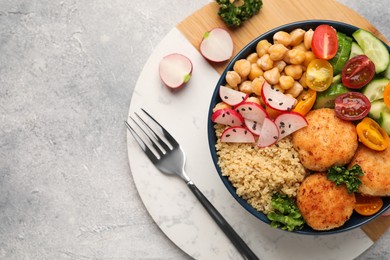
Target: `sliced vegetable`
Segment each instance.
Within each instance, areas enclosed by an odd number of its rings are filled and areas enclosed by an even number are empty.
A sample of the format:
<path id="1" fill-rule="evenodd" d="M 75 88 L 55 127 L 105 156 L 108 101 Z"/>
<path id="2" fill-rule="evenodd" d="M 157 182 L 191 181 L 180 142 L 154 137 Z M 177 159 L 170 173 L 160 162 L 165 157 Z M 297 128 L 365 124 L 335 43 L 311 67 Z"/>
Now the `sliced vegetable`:
<path id="1" fill-rule="evenodd" d="M 375 74 L 375 66 L 373 62 L 365 55 L 358 55 L 347 61 L 342 70 L 342 84 L 349 88 L 356 89 L 361 88 L 369 83 L 373 78 Z"/>
<path id="2" fill-rule="evenodd" d="M 221 28 L 215 28 L 205 33 L 202 40 L 199 48 L 202 55 L 208 60 L 214 62 L 222 62 L 230 59 L 233 54 L 233 41 L 229 33 L 225 30 Z"/>
<path id="3" fill-rule="evenodd" d="M 222 101 L 230 105 L 235 106 L 245 101 L 248 97 L 249 95 L 240 91 L 235 90 L 231 88 L 224 86 L 220 86 L 219 93 L 219 95 Z"/>
<path id="4" fill-rule="evenodd" d="M 322 92 L 317 92 L 317 96 L 313 109 L 324 108 L 334 108 L 335 106 L 335 101 L 336 97 L 340 95 L 349 91 L 345 86 L 340 83 L 337 79 L 340 78 L 340 82 L 341 80 L 341 76 L 337 74 L 334 78 L 332 85 L 326 90 Z"/>
<path id="5" fill-rule="evenodd" d="M 274 122 L 270 119 L 269 118 L 265 118 L 260 134 L 257 144 L 260 147 L 266 147 L 276 143 L 279 137 L 279 133 L 278 128 Z"/>
<path id="6" fill-rule="evenodd" d="M 370 108 L 369 116 L 375 120 L 375 121 L 379 122 L 381 115 L 386 108 L 386 105 L 383 100 L 376 100 L 371 103 L 371 110 Z"/>
<path id="7" fill-rule="evenodd" d="M 344 120 L 352 121 L 359 120 L 367 116 L 370 110 L 371 106 L 370 102 L 366 96 L 358 92 L 347 92 L 336 97 L 335 102 L 335 112 L 337 117 Z"/>
<path id="8" fill-rule="evenodd" d="M 296 98 L 290 97 L 284 94 L 278 89 L 265 82 L 263 85 L 262 90 L 262 98 L 265 104 L 276 110 L 283 111 L 287 111 L 291 110 L 294 106 L 296 102 Z"/>
<path id="9" fill-rule="evenodd" d="M 322 24 L 317 27 L 314 31 L 311 46 L 313 52 L 316 57 L 320 59 L 329 60 L 333 58 L 336 54 L 338 47 L 338 42 L 336 30 L 332 27 L 326 24 Z"/>
<path id="10" fill-rule="evenodd" d="M 345 184 L 348 191 L 350 193 L 356 192 L 362 183 L 359 177 L 359 176 L 363 176 L 363 172 L 361 168 L 358 164 L 356 164 L 350 169 L 345 168 L 347 167 L 341 166 L 334 166 L 329 169 L 327 173 L 327 178 L 332 181 L 336 183 L 337 186 L 344 184 Z"/>
<path id="11" fill-rule="evenodd" d="M 373 80 L 362 89 L 362 93 L 372 102 L 376 100 L 383 99 L 383 95 L 385 87 L 390 83 L 390 79 L 384 78 L 379 78 Z"/>
<path id="12" fill-rule="evenodd" d="M 384 102 L 389 109 L 390 107 L 390 82 L 386 87 L 383 94 Z"/>
<path id="13" fill-rule="evenodd" d="M 332 84 L 333 80 L 333 68 L 331 64 L 327 61 L 322 59 L 314 59 L 308 64 L 306 72 L 306 83 L 308 87 L 316 91 L 324 91 Z"/>
<path id="14" fill-rule="evenodd" d="M 369 216 L 374 214 L 378 212 L 382 207 L 383 205 L 383 201 L 381 197 L 377 196 L 365 196 L 358 193 L 356 193 L 355 196 L 356 199 L 356 203 L 354 207 L 354 210 L 361 215 L 365 216 Z"/>
<path id="15" fill-rule="evenodd" d="M 390 135 L 390 109 L 388 109 L 387 107 L 381 112 L 379 120 L 379 125 L 383 128 L 385 132 Z"/>
<path id="16" fill-rule="evenodd" d="M 260 123 L 262 123 L 267 116 L 268 118 L 268 116 L 264 108 L 258 104 L 253 102 L 248 102 L 246 101 L 241 103 L 237 106 L 235 108 L 236 111 L 241 114 L 243 118 L 251 120 Z"/>
<path id="17" fill-rule="evenodd" d="M 212 122 L 225 125 L 234 126 L 239 126 L 243 125 L 244 121 L 243 117 L 239 113 L 232 109 L 226 108 L 221 109 L 217 110 L 212 114 L 211 118 Z"/>
<path id="18" fill-rule="evenodd" d="M 159 65 L 159 71 L 160 77 L 164 84 L 168 87 L 172 89 L 178 89 L 185 85 L 190 79 L 192 74 L 193 65 L 189 58 L 181 54 L 176 53 L 172 53 L 162 58 Z"/>
<path id="19" fill-rule="evenodd" d="M 371 33 L 363 29 L 359 29 L 352 34 L 352 35 L 362 49 L 365 55 L 367 55 L 371 61 L 375 64 L 375 72 L 378 73 L 385 71 L 389 65 L 390 61 L 389 51 L 384 43 Z"/>
<path id="20" fill-rule="evenodd" d="M 271 212 L 267 214 L 267 218 L 271 221 L 271 227 L 278 228 L 282 228 L 280 229 L 285 230 L 292 231 L 302 229 L 305 223 L 303 218 L 295 202 L 286 195 L 277 193 L 272 196 L 271 205 L 273 209 Z"/>
<path id="21" fill-rule="evenodd" d="M 255 139 L 253 135 L 249 130 L 244 127 L 238 126 L 233 126 L 224 130 L 220 138 L 221 142 L 238 143 L 254 143 Z"/>
<path id="22" fill-rule="evenodd" d="M 308 124 L 304 116 L 295 112 L 285 112 L 278 116 L 275 120 L 275 124 L 277 125 L 279 132 L 279 136 L 278 140 L 280 140 L 294 132 L 302 128 L 307 126 Z"/>
<path id="23" fill-rule="evenodd" d="M 350 59 L 356 56 L 364 54 L 363 50 L 361 48 L 356 42 L 352 42 L 351 47 L 350 55 L 349 59 Z"/>
<path id="24" fill-rule="evenodd" d="M 371 149 L 378 151 L 382 151 L 386 149 L 388 147 L 390 140 L 389 141 L 389 136 L 384 129 L 379 126 L 379 124 L 372 119 L 368 117 L 366 117 L 358 124 L 357 124 L 356 128 L 359 140 L 361 142 L 366 146 Z"/>
<path id="25" fill-rule="evenodd" d="M 315 102 L 316 102 L 317 92 L 311 89 L 307 89 L 309 90 L 304 90 L 297 98 L 297 103 L 292 111 L 300 114 L 303 116 L 305 116 L 312 108 Z"/>
<path id="26" fill-rule="evenodd" d="M 237 27 L 241 25 L 244 21 L 249 19 L 254 15 L 258 13 L 262 6 L 262 0 L 216 0 L 219 6 L 218 14 L 228 26 L 233 27 Z"/>
<path id="27" fill-rule="evenodd" d="M 340 73 L 341 73 L 343 67 L 349 58 L 351 50 L 351 47 L 353 39 L 350 37 L 340 32 L 337 32 L 338 42 L 338 49 L 336 55 L 329 61 L 332 65 L 334 70 L 334 74 L 336 75 Z"/>

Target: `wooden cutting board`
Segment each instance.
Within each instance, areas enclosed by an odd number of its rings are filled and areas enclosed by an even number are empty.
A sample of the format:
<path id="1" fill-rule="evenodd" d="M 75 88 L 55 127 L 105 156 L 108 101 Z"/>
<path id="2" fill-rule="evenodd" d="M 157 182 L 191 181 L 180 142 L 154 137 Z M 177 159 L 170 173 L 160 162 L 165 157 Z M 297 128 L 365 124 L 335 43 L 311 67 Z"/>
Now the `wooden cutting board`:
<path id="1" fill-rule="evenodd" d="M 333 20 L 348 23 L 370 31 L 383 40 L 388 43 L 388 41 L 379 33 L 377 29 L 361 16 L 347 7 L 333 0 L 323 0 L 319 1 L 307 0 L 296 0 L 292 1 L 280 0 L 263 0 L 263 5 L 259 13 L 244 23 L 241 27 L 229 30 L 217 14 L 218 10 L 218 4 L 213 2 L 200 9 L 188 17 L 177 25 L 178 30 L 198 49 L 204 33 L 216 27 L 224 28 L 229 31 L 233 39 L 234 45 L 234 56 L 246 45 L 255 38 L 273 28 L 292 22 L 313 19 L 318 19 Z M 375 242 L 387 231 L 390 226 L 390 217 L 380 217 L 362 227 L 363 231 Z M 216 63 L 211 65 L 220 73 L 222 73 L 229 61 L 221 63 Z"/>

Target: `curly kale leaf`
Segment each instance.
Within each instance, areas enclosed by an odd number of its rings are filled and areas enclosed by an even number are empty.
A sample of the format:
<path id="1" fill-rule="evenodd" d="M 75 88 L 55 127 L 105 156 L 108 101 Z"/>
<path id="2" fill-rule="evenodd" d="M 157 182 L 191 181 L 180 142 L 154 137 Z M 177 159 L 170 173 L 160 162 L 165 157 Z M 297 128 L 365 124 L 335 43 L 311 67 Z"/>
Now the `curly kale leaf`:
<path id="1" fill-rule="evenodd" d="M 337 186 L 344 184 L 345 184 L 347 189 L 350 194 L 357 191 L 361 184 L 362 183 L 359 177 L 363 176 L 363 172 L 361 168 L 358 164 L 356 164 L 350 169 L 345 168 L 347 167 L 337 166 L 331 167 L 328 171 L 327 176 L 328 180 L 335 182 Z"/>
<path id="2" fill-rule="evenodd" d="M 305 223 L 301 214 L 297 206 L 293 200 L 284 194 L 277 193 L 272 196 L 271 204 L 273 209 L 274 210 L 267 214 L 267 218 L 271 221 L 271 227 L 280 228 L 284 230 L 292 231 L 302 229 Z"/>
<path id="3" fill-rule="evenodd" d="M 262 0 L 216 0 L 219 6 L 218 14 L 226 24 L 230 27 L 239 27 L 242 23 L 250 18 L 254 15 L 258 13 L 262 6 Z"/>

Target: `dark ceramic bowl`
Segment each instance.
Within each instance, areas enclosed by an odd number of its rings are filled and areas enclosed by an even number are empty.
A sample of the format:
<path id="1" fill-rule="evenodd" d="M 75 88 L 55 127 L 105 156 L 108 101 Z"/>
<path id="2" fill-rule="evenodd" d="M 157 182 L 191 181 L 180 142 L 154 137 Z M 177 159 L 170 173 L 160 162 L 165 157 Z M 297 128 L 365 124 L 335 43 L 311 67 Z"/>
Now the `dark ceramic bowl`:
<path id="1" fill-rule="evenodd" d="M 255 52 L 257 43 L 261 40 L 266 39 L 271 42 L 273 42 L 273 35 L 277 32 L 282 30 L 288 32 L 300 27 L 305 30 L 312 28 L 314 30 L 319 24 L 328 24 L 332 26 L 337 30 L 351 36 L 358 28 L 352 25 L 334 21 L 324 20 L 312 20 L 308 21 L 300 21 L 278 27 L 267 32 L 253 40 L 236 55 L 227 66 L 216 85 L 216 87 L 211 99 L 208 116 L 208 134 L 209 146 L 214 164 L 221 179 L 226 187 L 233 197 L 237 200 L 239 204 L 256 217 L 265 223 L 270 224 L 270 222 L 267 218 L 266 215 L 256 210 L 245 200 L 241 198 L 236 194 L 236 190 L 226 176 L 222 176 L 221 170 L 218 164 L 218 157 L 216 153 L 215 144 L 217 140 L 212 121 L 211 120 L 212 110 L 221 100 L 218 93 L 220 85 L 226 85 L 225 76 L 227 72 L 233 70 L 234 62 L 240 59 L 245 58 L 251 53 Z M 366 217 L 360 215 L 354 212 L 349 220 L 341 227 L 327 231 L 317 231 L 305 225 L 303 229 L 293 232 L 296 233 L 310 235 L 318 235 L 333 234 L 348 231 L 361 226 L 373 220 L 379 216 L 385 211 L 390 208 L 390 197 L 383 197 L 384 204 L 381 210 L 374 215 Z M 390 48 L 388 45 L 387 47 L 390 52 Z"/>

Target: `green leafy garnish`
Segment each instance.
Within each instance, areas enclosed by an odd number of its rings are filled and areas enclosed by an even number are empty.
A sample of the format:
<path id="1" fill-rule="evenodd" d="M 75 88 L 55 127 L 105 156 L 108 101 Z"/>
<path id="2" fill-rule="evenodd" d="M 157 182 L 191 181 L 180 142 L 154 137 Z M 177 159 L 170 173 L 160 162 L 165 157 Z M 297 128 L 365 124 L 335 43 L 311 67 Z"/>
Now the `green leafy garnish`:
<path id="1" fill-rule="evenodd" d="M 362 182 L 361 181 L 359 177 L 364 175 L 362 170 L 360 166 L 356 164 L 350 169 L 345 168 L 347 167 L 339 166 L 334 166 L 329 169 L 327 175 L 328 180 L 335 182 L 337 186 L 344 184 L 345 184 L 347 189 L 350 194 L 357 191 Z"/>
<path id="2" fill-rule="evenodd" d="M 302 216 L 295 202 L 285 194 L 275 193 L 272 198 L 271 203 L 273 209 L 274 210 L 267 214 L 267 218 L 271 221 L 271 227 L 278 228 L 285 230 L 292 231 L 302 229 L 304 225 L 304 221 Z"/>
<path id="3" fill-rule="evenodd" d="M 247 20 L 253 16 L 253 15 L 257 14 L 262 6 L 262 0 L 216 0 L 219 6 L 218 14 L 226 24 L 230 27 L 237 27 L 241 25 L 243 21 Z"/>

